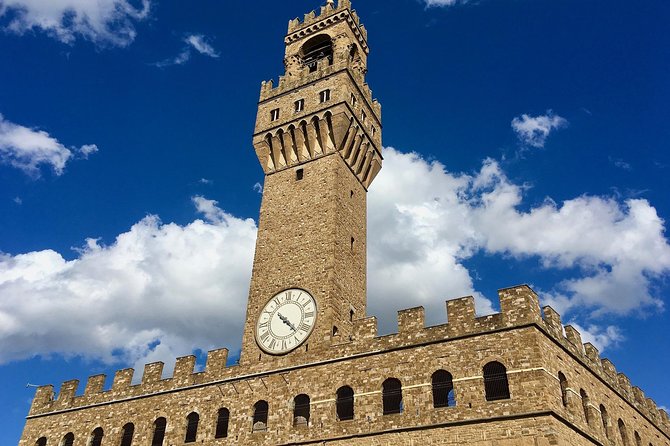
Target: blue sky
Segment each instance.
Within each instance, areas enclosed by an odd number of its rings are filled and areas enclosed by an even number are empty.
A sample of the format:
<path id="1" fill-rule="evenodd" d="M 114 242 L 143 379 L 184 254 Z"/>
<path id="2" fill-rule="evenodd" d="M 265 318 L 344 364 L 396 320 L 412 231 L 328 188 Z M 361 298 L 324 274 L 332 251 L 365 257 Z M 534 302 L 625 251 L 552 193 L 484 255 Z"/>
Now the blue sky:
<path id="1" fill-rule="evenodd" d="M 26 383 L 60 385 L 61 381 L 102 373 L 163 359 L 169 369 L 175 357 L 218 347 L 239 348 L 263 176 L 250 143 L 261 81 L 283 73 L 283 39 L 288 20 L 320 6 L 318 1 L 254 2 L 201 0 L 186 2 L 111 0 L 78 2 L 62 16 L 69 1 L 0 0 L 0 384 L 0 444 L 17 443 L 33 392 Z M 385 166 L 369 192 L 369 313 L 378 315 L 382 332 L 394 331 L 394 310 L 424 304 L 436 324 L 446 319 L 443 300 L 473 294 L 482 313 L 497 310 L 496 289 L 527 282 L 574 325 L 659 405 L 670 406 L 670 391 L 663 377 L 670 365 L 667 343 L 670 249 L 665 230 L 669 216 L 670 128 L 668 124 L 670 41 L 667 31 L 670 7 L 667 1 L 521 0 L 359 2 L 354 3 L 369 31 L 371 50 L 368 81 L 383 107 Z"/>

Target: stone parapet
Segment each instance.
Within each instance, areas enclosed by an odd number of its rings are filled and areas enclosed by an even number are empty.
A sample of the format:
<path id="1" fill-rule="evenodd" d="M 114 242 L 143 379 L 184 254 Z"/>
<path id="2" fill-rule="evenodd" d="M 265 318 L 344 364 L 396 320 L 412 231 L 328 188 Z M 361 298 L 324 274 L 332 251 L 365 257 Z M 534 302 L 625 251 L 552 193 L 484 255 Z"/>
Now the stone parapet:
<path id="1" fill-rule="evenodd" d="M 361 318 L 354 321 L 350 338 L 319 354 L 279 358 L 271 371 L 263 364 L 248 366 L 227 366 L 228 349 L 209 351 L 204 371 L 195 373 L 195 357 L 189 356 L 178 359 L 172 377 L 162 378 L 163 363 L 146 364 L 140 384 L 132 385 L 133 369 L 126 369 L 116 373 L 111 389 L 103 391 L 104 375 L 89 377 L 83 396 L 75 396 L 80 381 L 75 380 L 64 382 L 56 399 L 52 386 L 39 387 L 31 408 L 30 416 L 42 415 L 65 410 L 147 396 L 220 382 L 269 375 L 278 371 L 297 369 L 323 363 L 342 361 L 371 354 L 495 333 L 525 327 L 538 327 L 561 345 L 611 388 L 660 429 L 670 436 L 670 421 L 666 412 L 658 409 L 654 401 L 646 397 L 641 389 L 631 386 L 629 377 L 618 372 L 609 359 L 601 359 L 596 348 L 590 344 L 581 344 L 581 333 L 569 326 L 559 329 L 560 317 L 552 308 L 546 307 L 540 312 L 539 299 L 530 287 L 523 285 L 499 291 L 501 313 L 482 316 L 476 316 L 473 296 L 447 301 L 448 323 L 436 326 L 425 327 L 425 310 L 421 307 L 398 311 L 398 333 L 378 337 L 376 317 Z"/>

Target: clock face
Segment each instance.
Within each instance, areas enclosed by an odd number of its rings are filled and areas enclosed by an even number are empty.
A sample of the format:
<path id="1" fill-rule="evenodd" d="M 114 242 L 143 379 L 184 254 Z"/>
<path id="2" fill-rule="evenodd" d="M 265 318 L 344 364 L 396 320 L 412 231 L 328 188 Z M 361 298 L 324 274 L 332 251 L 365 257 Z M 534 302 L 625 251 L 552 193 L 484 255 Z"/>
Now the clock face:
<path id="1" fill-rule="evenodd" d="M 301 345 L 310 335 L 315 325 L 317 314 L 317 307 L 314 298 L 306 291 L 299 289 L 289 289 L 279 293 L 269 300 L 263 309 L 257 321 L 255 335 L 257 343 L 261 349 L 267 353 L 275 355 L 286 354 Z"/>

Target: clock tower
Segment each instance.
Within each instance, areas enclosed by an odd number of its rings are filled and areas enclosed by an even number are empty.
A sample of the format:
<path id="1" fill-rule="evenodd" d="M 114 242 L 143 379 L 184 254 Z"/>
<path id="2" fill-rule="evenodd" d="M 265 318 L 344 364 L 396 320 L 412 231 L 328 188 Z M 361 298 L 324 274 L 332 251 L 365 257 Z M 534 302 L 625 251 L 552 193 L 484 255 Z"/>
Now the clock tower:
<path id="1" fill-rule="evenodd" d="M 241 363 L 246 364 L 286 361 L 300 361 L 333 345 L 348 340 L 354 319 L 366 316 L 366 191 L 382 167 L 381 144 L 381 108 L 365 82 L 368 52 L 367 34 L 349 0 L 329 1 L 320 10 L 291 21 L 285 39 L 285 72 L 276 85 L 273 81 L 263 82 L 253 140 L 254 148 L 265 174 L 263 195 L 243 340 Z"/>

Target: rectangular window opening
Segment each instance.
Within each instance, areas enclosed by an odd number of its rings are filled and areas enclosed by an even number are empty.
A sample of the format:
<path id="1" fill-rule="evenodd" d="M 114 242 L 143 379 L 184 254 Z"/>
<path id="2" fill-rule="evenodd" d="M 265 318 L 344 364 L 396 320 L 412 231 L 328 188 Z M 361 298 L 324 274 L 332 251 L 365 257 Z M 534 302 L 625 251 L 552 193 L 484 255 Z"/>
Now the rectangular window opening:
<path id="1" fill-rule="evenodd" d="M 302 112 L 304 109 L 304 99 L 301 99 L 295 102 L 295 112 Z"/>
<path id="2" fill-rule="evenodd" d="M 328 89 L 321 92 L 320 93 L 320 102 L 323 103 L 329 101 L 331 98 L 331 91 L 332 90 Z"/>
<path id="3" fill-rule="evenodd" d="M 301 168 L 296 170 L 296 180 L 299 181 L 303 179 L 304 177 L 304 169 Z"/>
<path id="4" fill-rule="evenodd" d="M 271 116 L 271 121 L 275 121 L 279 119 L 280 114 L 280 110 L 279 109 L 275 109 L 270 112 Z"/>

